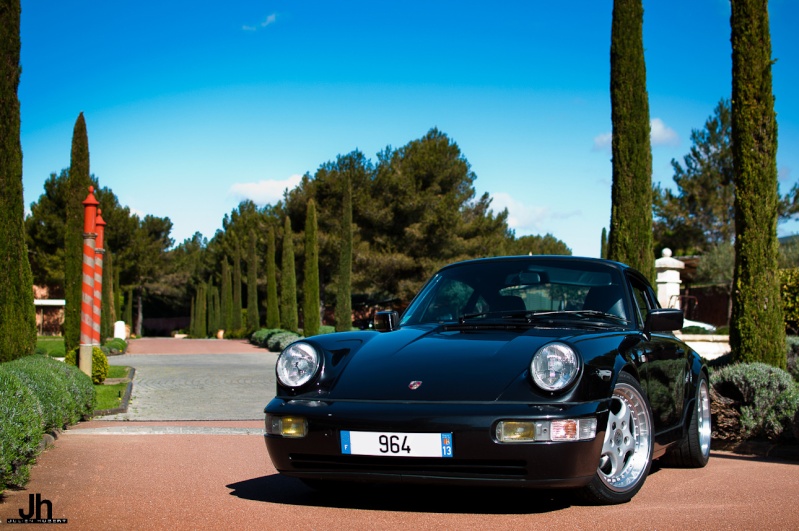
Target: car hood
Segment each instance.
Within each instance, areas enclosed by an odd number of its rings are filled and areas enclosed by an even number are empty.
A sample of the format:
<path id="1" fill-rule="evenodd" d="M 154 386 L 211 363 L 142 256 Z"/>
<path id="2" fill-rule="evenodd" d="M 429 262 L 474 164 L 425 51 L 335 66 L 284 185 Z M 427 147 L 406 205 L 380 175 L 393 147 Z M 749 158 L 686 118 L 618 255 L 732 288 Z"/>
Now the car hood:
<path id="1" fill-rule="evenodd" d="M 391 333 L 375 334 L 362 341 L 357 347 L 348 349 L 349 353 L 326 393 L 327 397 L 335 399 L 421 401 L 429 400 L 468 401 L 490 401 L 499 399 L 507 388 L 526 377 L 533 354 L 543 345 L 556 339 L 567 340 L 575 334 L 574 330 L 555 329 L 518 331 L 496 330 L 446 331 L 444 327 L 404 327 Z M 347 341 L 342 338 L 339 350 Z M 333 344 L 324 347 L 332 350 Z"/>

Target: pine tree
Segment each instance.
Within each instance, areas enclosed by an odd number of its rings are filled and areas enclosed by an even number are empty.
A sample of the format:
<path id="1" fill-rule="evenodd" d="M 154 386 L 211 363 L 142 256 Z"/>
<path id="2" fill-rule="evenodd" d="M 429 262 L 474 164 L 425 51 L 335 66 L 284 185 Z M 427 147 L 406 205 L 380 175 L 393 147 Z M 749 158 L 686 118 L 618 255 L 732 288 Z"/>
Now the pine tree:
<path id="1" fill-rule="evenodd" d="M 247 305 L 247 327 L 250 332 L 257 330 L 260 324 L 260 317 L 258 308 L 257 285 L 257 265 L 256 242 L 256 236 L 254 232 L 250 232 L 250 240 L 248 256 L 247 273 L 248 282 L 247 289 L 248 296 Z"/>
<path id="2" fill-rule="evenodd" d="M 243 328 L 242 319 L 243 308 L 242 295 L 241 253 L 240 245 L 237 239 L 235 245 L 235 254 L 233 260 L 233 290 L 232 329 L 239 330 Z"/>
<path id="3" fill-rule="evenodd" d="M 770 35 L 767 0 L 732 0 L 731 5 L 731 38 L 733 54 L 732 136 L 735 190 L 735 265 L 730 344 L 734 359 L 743 362 L 761 361 L 782 368 L 786 366 L 785 338 L 778 266 L 778 242 L 776 233 L 779 203 L 776 160 L 777 144 L 777 128 L 772 89 Z"/>
<path id="4" fill-rule="evenodd" d="M 316 209 L 314 199 L 309 199 L 307 208 L 305 228 L 305 250 L 303 302 L 303 336 L 308 337 L 319 334 L 321 324 L 320 319 L 320 293 L 319 278 L 317 229 Z"/>
<path id="5" fill-rule="evenodd" d="M 625 263 L 637 269 L 654 281 L 654 257 L 652 227 L 652 205 L 650 124 L 643 42 L 643 11 L 642 0 L 614 0 L 611 41 L 611 81 L 610 86 L 612 114 L 612 206 L 608 252 L 609 259 Z"/>
<path id="6" fill-rule="evenodd" d="M 36 325 L 33 301 L 33 282 L 25 239 L 23 186 L 22 181 L 22 154 L 20 138 L 20 106 L 17 92 L 20 73 L 20 1 L 5 1 L 0 9 L 0 265 L 0 341 L 0 363 L 31 354 L 36 345 Z"/>
<path id="7" fill-rule="evenodd" d="M 67 352 L 79 346 L 81 314 L 84 212 L 83 202 L 89 192 L 90 181 L 88 139 L 84 115 L 80 113 L 74 126 L 72 139 L 71 162 L 67 183 L 67 193 L 65 241 L 65 312 L 63 325 L 65 346 Z"/>
<path id="8" fill-rule="evenodd" d="M 227 257 L 223 257 L 222 265 L 221 295 L 222 328 L 229 334 L 233 329 L 233 298 L 231 272 Z"/>
<path id="9" fill-rule="evenodd" d="M 293 241 L 293 236 L 290 218 L 286 216 L 284 224 L 283 241 L 281 261 L 281 305 L 282 327 L 287 330 L 297 332 L 299 328 L 298 323 L 295 260 Z"/>
<path id="10" fill-rule="evenodd" d="M 267 297 L 266 320 L 266 327 L 273 329 L 280 328 L 281 324 L 277 288 L 277 281 L 275 257 L 275 236 L 274 227 L 270 226 L 267 235 L 267 255 L 266 259 L 267 271 Z"/>
<path id="11" fill-rule="evenodd" d="M 353 245 L 352 224 L 352 190 L 350 177 L 348 173 L 345 178 L 342 206 L 341 237 L 341 244 L 339 264 L 339 276 L 337 290 L 336 313 L 336 331 L 349 331 L 352 327 L 351 277 L 352 273 L 352 249 Z"/>

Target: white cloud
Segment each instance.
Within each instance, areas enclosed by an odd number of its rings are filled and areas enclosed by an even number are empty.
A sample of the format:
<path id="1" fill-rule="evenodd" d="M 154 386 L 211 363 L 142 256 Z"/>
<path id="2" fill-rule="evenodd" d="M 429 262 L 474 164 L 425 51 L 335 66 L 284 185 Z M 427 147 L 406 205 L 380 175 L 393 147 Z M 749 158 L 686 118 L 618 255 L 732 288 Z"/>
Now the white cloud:
<path id="1" fill-rule="evenodd" d="M 659 118 L 655 118 L 651 120 L 651 142 L 653 146 L 678 146 L 680 143 L 680 139 L 676 131 L 669 127 Z"/>
<path id="2" fill-rule="evenodd" d="M 283 198 L 284 191 L 287 189 L 291 190 L 297 186 L 301 180 L 301 175 L 294 175 L 284 180 L 263 180 L 251 183 L 236 183 L 231 186 L 230 193 L 239 200 L 243 200 L 248 199 L 260 206 L 276 203 Z"/>
<path id="3" fill-rule="evenodd" d="M 273 13 L 268 15 L 265 19 L 256 26 L 250 25 L 243 25 L 241 30 L 253 32 L 256 31 L 260 28 L 264 28 L 271 25 L 275 23 L 277 19 L 277 13 Z"/>
<path id="4" fill-rule="evenodd" d="M 611 151 L 612 133 L 608 132 L 599 135 L 594 138 L 592 151 Z"/>
<path id="5" fill-rule="evenodd" d="M 260 24 L 261 26 L 262 27 L 266 27 L 276 22 L 276 17 L 277 19 L 276 13 L 274 13 L 267 16 L 267 18 Z"/>
<path id="6" fill-rule="evenodd" d="M 550 216 L 550 211 L 548 207 L 537 207 L 525 204 L 512 197 L 509 193 L 499 192 L 492 195 L 492 207 L 495 212 L 499 212 L 506 208 L 508 209 L 508 226 L 518 232 L 525 233 L 540 232 L 540 226 L 543 221 Z"/>
<path id="7" fill-rule="evenodd" d="M 650 139 L 652 146 L 678 146 L 680 143 L 680 139 L 676 131 L 665 124 L 661 118 L 653 118 L 650 123 Z M 607 132 L 594 137 L 592 151 L 610 151 L 612 146 L 612 132 Z"/>

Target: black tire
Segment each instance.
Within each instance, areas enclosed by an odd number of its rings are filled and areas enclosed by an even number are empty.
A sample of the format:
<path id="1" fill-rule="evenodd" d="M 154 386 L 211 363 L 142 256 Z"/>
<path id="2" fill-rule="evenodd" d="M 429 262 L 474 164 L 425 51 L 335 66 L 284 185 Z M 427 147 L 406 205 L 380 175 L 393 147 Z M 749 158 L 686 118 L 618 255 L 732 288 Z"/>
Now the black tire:
<path id="1" fill-rule="evenodd" d="M 621 372 L 614 389 L 600 462 L 595 476 L 589 484 L 581 490 L 581 495 L 590 503 L 608 505 L 628 502 L 641 489 L 651 468 L 653 451 L 654 437 L 651 408 L 638 382 L 631 374 Z"/>
<path id="2" fill-rule="evenodd" d="M 664 456 L 663 460 L 665 465 L 686 468 L 701 468 L 707 465 L 709 458 L 711 439 L 711 417 L 709 391 L 707 377 L 702 373 L 697 384 L 694 404 L 688 415 L 688 427 L 684 438 Z"/>

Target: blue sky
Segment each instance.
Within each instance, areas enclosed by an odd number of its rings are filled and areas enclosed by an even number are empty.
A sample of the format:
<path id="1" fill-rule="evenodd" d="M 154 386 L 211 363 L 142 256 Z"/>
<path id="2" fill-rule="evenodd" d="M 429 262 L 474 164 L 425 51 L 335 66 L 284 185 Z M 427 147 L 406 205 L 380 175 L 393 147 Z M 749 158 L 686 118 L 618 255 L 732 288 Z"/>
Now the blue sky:
<path id="1" fill-rule="evenodd" d="M 387 146 L 400 147 L 436 126 L 457 143 L 476 174 L 476 194 L 490 193 L 495 209 L 509 208 L 511 226 L 518 235 L 549 233 L 566 243 L 576 255 L 598 256 L 602 228 L 609 223 L 611 188 L 609 58 L 612 0 L 474 2 L 398 1 L 229 1 L 22 0 L 22 74 L 19 92 L 22 114 L 23 177 L 26 207 L 38 198 L 48 175 L 69 166 L 72 130 L 78 114 L 84 112 L 89 138 L 91 171 L 136 213 L 170 217 L 176 244 L 198 232 L 210 238 L 230 211 L 247 197 L 259 204 L 273 203 L 303 174 L 357 148 L 372 159 Z M 691 129 L 700 129 L 720 99 L 731 94 L 731 57 L 728 0 L 644 0 L 644 42 L 652 126 L 653 180 L 672 187 L 671 160 L 689 153 Z M 799 39 L 799 4 L 793 0 L 770 1 L 774 89 L 779 130 L 778 164 L 781 190 L 786 193 L 799 178 Z M 799 233 L 799 222 L 780 225 L 779 235 Z"/>

